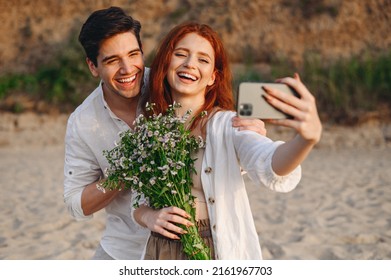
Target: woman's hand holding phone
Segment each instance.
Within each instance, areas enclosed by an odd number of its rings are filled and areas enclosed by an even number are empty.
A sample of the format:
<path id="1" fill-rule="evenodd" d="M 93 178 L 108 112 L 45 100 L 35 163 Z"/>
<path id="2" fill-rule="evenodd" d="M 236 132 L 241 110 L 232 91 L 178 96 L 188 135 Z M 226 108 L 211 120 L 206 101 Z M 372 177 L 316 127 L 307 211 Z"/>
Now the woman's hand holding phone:
<path id="1" fill-rule="evenodd" d="M 287 95 L 280 91 L 267 86 L 264 87 L 265 93 L 265 100 L 272 106 L 290 116 L 292 118 L 282 119 L 271 119 L 267 121 L 273 124 L 293 128 L 299 133 L 304 140 L 316 143 L 320 140 L 322 129 L 322 125 L 317 110 L 315 97 L 310 92 L 302 82 L 298 74 L 295 73 L 294 77 L 287 77 L 279 79 L 275 82 L 286 84 L 296 92 L 300 98 L 291 95 Z"/>

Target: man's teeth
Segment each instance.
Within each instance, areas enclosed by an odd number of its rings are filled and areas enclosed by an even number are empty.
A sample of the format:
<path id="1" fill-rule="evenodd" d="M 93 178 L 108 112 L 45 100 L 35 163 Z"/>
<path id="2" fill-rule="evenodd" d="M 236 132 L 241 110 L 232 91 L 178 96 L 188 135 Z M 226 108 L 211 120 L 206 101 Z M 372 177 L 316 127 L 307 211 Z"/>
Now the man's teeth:
<path id="1" fill-rule="evenodd" d="M 119 79 L 119 82 L 122 83 L 128 83 L 133 81 L 134 79 L 135 81 L 136 75 L 133 76 L 125 79 Z"/>
<path id="2" fill-rule="evenodd" d="M 194 81 L 198 80 L 196 79 L 198 78 L 190 74 L 186 73 L 178 73 L 179 76 L 182 77 L 190 79 Z"/>

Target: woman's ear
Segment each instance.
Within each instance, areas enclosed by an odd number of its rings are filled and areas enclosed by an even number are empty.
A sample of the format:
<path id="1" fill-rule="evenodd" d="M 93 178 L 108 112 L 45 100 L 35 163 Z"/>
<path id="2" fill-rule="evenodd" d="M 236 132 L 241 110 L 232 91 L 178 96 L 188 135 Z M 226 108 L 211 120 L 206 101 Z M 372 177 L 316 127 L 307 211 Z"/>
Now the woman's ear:
<path id="1" fill-rule="evenodd" d="M 86 61 L 90 71 L 94 77 L 98 77 L 99 75 L 99 73 L 96 66 L 94 64 L 89 58 L 86 58 Z"/>
<path id="2" fill-rule="evenodd" d="M 207 85 L 210 86 L 212 86 L 214 84 L 216 77 L 216 71 L 214 71 L 212 75 L 210 80 Z"/>

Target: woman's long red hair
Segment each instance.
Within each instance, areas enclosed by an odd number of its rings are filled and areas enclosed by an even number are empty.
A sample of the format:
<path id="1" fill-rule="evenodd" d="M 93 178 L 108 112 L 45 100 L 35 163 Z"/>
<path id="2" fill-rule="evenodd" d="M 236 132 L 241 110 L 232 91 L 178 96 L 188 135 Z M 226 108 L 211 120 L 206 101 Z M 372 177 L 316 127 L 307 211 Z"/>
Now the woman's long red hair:
<path id="1" fill-rule="evenodd" d="M 232 88 L 232 76 L 226 51 L 218 34 L 208 25 L 191 22 L 189 23 L 184 23 L 173 28 L 165 37 L 158 48 L 157 53 L 151 65 L 149 84 L 150 95 L 149 102 L 155 104 L 154 111 L 156 114 L 165 113 L 169 105 L 173 103 L 169 85 L 166 78 L 169 64 L 176 45 L 184 36 L 190 33 L 195 33 L 209 41 L 215 53 L 215 73 L 216 77 L 213 85 L 206 88 L 204 104 L 200 111 L 195 113 L 196 118 L 191 127 L 192 130 L 200 121 L 200 112 L 207 111 L 209 115 L 216 106 L 220 110 L 234 110 L 234 104 Z"/>

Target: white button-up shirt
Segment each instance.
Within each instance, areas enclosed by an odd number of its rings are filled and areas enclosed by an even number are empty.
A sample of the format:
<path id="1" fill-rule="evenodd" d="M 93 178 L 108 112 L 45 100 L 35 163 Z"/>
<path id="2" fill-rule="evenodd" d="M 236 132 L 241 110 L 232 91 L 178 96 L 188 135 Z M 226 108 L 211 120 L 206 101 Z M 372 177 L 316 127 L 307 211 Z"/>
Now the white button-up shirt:
<path id="1" fill-rule="evenodd" d="M 114 148 L 115 142 L 119 140 L 119 133 L 129 129 L 128 125 L 113 113 L 104 99 L 102 85 L 99 85 L 70 116 L 68 121 L 65 139 L 64 188 L 64 200 L 71 215 L 77 220 L 91 219 L 93 215 L 85 216 L 81 207 L 81 196 L 85 187 L 103 177 L 103 173 L 108 166 L 108 163 L 102 152 Z M 104 250 L 115 259 L 140 259 L 144 247 L 147 240 L 149 231 L 135 224 L 130 215 L 131 205 L 131 191 L 122 191 L 105 209 L 107 214 L 106 227 L 100 243 Z M 145 68 L 144 85 L 147 81 L 149 69 Z"/>
<path id="2" fill-rule="evenodd" d="M 255 184 L 265 186 L 277 192 L 287 192 L 295 188 L 301 179 L 301 169 L 299 165 L 291 174 L 284 176 L 279 176 L 271 169 L 272 156 L 276 148 L 284 142 L 279 141 L 275 142 L 268 138 L 251 131 L 240 131 L 232 126 L 232 118 L 236 114 L 233 112 L 218 112 L 208 121 L 205 152 L 202 165 L 201 179 L 206 199 L 216 254 L 217 259 L 225 260 L 230 259 L 262 259 L 261 249 L 241 171 L 242 167 Z"/>

